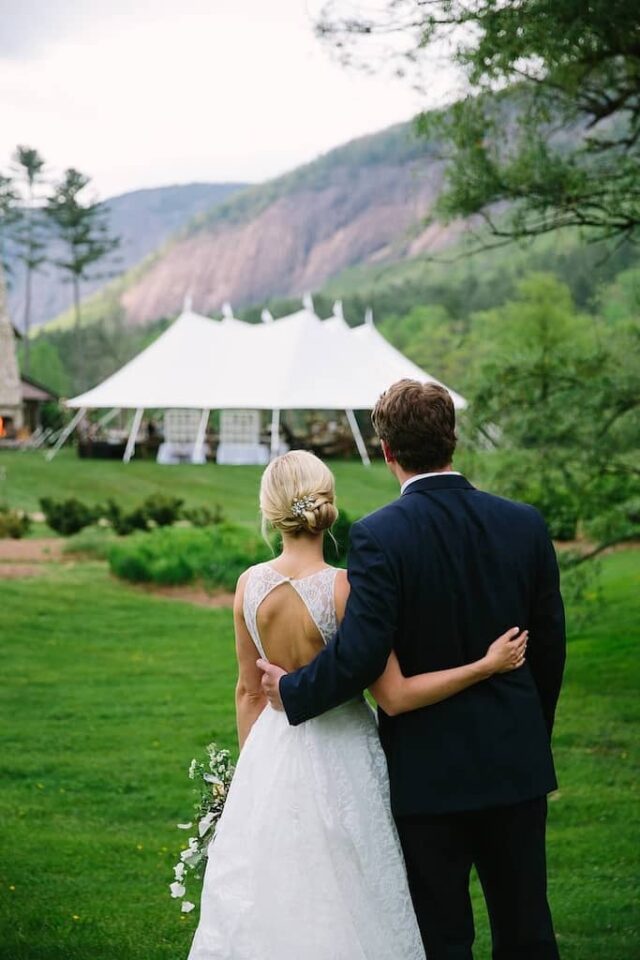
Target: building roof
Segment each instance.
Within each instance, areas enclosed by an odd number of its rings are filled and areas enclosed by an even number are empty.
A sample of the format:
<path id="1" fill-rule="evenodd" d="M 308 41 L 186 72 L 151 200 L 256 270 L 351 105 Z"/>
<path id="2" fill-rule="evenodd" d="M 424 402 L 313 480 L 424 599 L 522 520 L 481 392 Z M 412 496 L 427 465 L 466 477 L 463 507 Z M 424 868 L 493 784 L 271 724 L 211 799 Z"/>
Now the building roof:
<path id="1" fill-rule="evenodd" d="M 36 401 L 45 402 L 59 399 L 59 395 L 32 378 L 21 374 L 21 392 L 23 401 Z"/>

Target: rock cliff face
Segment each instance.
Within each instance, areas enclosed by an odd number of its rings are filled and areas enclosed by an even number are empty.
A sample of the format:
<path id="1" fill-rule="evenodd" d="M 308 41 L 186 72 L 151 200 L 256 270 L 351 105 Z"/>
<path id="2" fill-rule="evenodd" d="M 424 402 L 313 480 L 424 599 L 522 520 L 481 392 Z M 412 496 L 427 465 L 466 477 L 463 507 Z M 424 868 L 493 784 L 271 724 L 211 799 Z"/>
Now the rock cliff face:
<path id="1" fill-rule="evenodd" d="M 215 313 L 226 300 L 237 308 L 278 297 L 296 296 L 317 288 L 347 268 L 361 264 L 399 261 L 447 246 L 457 238 L 465 225 L 455 224 L 450 227 L 426 223 L 442 183 L 442 167 L 429 144 L 415 137 L 410 124 L 403 124 L 351 142 L 276 180 L 240 190 L 218 204 L 203 204 L 198 215 L 135 270 L 111 283 L 92 303 L 87 315 L 94 319 L 117 315 L 129 326 L 143 326 L 159 318 L 175 316 L 188 294 L 198 312 Z"/>
<path id="2" fill-rule="evenodd" d="M 119 296 L 127 322 L 138 325 L 178 312 L 186 293 L 191 293 L 195 310 L 205 313 L 216 312 L 226 300 L 239 307 L 279 296 L 298 295 L 317 288 L 346 268 L 357 264 L 398 260 L 445 246 L 459 233 L 459 227 L 445 228 L 425 225 L 442 182 L 442 165 L 429 157 L 428 146 L 415 141 L 406 125 L 340 148 L 308 166 L 271 183 L 240 193 L 174 240 Z"/>

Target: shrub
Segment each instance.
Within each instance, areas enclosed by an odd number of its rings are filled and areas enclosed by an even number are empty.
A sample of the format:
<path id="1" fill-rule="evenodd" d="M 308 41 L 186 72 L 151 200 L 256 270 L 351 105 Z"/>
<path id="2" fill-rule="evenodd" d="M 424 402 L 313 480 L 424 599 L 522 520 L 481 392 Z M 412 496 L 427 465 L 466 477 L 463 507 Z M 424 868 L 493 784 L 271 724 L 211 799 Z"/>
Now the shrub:
<path id="1" fill-rule="evenodd" d="M 7 507 L 0 507 L 0 539 L 8 538 L 19 539 L 26 535 L 30 529 L 31 523 L 29 516 L 25 513 L 21 511 L 11 509 Z"/>
<path id="2" fill-rule="evenodd" d="M 228 523 L 221 523 L 209 528 L 159 528 L 145 534 L 135 534 L 110 548 L 108 556 L 111 570 L 117 576 L 135 582 L 151 582 L 161 584 L 186 584 L 200 579 L 212 587 L 234 588 L 238 577 L 245 568 L 270 557 L 268 548 L 259 535 L 245 527 Z"/>
<path id="3" fill-rule="evenodd" d="M 196 527 L 205 527 L 215 525 L 224 522 L 224 514 L 223 509 L 219 504 L 215 504 L 212 510 L 206 506 L 198 506 L 191 508 L 182 509 L 182 517 Z"/>
<path id="4" fill-rule="evenodd" d="M 137 530 L 143 531 L 148 529 L 148 516 L 141 506 L 128 513 L 124 513 L 120 505 L 111 499 L 109 499 L 106 506 L 103 511 L 104 517 L 108 520 L 115 532 L 119 535 L 124 536 L 128 535 Z"/>
<path id="5" fill-rule="evenodd" d="M 142 505 L 141 510 L 146 516 L 148 520 L 153 521 L 159 526 L 168 526 L 173 524 L 180 518 L 180 511 L 184 501 L 180 499 L 157 493 L 146 498 Z"/>
<path id="6" fill-rule="evenodd" d="M 97 518 L 97 513 L 95 509 L 88 506 L 75 498 L 62 501 L 55 501 L 49 498 L 41 498 L 40 505 L 48 525 L 55 531 L 64 536 L 69 536 L 92 524 Z"/>

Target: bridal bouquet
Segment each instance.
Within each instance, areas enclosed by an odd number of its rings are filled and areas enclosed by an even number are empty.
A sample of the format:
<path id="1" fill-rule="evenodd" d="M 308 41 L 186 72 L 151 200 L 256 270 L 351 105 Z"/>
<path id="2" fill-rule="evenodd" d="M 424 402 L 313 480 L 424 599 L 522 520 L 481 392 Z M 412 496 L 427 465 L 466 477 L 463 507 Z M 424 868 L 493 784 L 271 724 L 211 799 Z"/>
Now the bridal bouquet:
<path id="1" fill-rule="evenodd" d="M 172 898 L 185 898 L 187 871 L 191 871 L 197 880 L 201 878 L 208 854 L 208 848 L 215 835 L 215 830 L 222 813 L 234 772 L 229 751 L 218 748 L 215 743 L 210 743 L 206 748 L 207 758 L 204 762 L 193 758 L 187 771 L 189 778 L 195 782 L 200 793 L 200 799 L 194 804 L 195 816 L 192 821 L 177 824 L 179 829 L 189 830 L 197 826 L 196 836 L 189 836 L 187 847 L 180 852 L 180 859 L 174 868 L 174 881 L 169 885 Z M 182 899 L 181 909 L 184 914 L 189 912 L 196 906 L 187 899 Z"/>

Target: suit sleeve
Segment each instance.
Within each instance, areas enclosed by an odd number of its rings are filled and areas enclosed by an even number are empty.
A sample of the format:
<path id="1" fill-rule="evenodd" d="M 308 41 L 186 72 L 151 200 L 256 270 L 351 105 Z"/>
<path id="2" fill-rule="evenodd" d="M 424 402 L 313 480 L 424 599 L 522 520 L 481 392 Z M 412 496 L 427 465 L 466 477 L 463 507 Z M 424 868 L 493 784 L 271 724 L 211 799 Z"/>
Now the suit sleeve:
<path id="1" fill-rule="evenodd" d="M 555 550 L 541 515 L 536 513 L 539 527 L 537 572 L 530 627 L 530 640 L 527 653 L 527 658 L 540 698 L 547 727 L 550 737 L 552 732 L 556 707 L 560 692 L 566 656 L 566 640 L 564 608 L 559 585 L 559 571 Z"/>
<path id="2" fill-rule="evenodd" d="M 350 594 L 344 619 L 335 637 L 309 664 L 293 673 L 285 675 L 280 682 L 280 693 L 290 724 L 297 725 L 345 702 L 361 693 L 383 673 L 395 639 L 398 607 L 398 585 L 387 558 L 366 526 L 361 521 L 351 527 L 348 572 Z"/>

